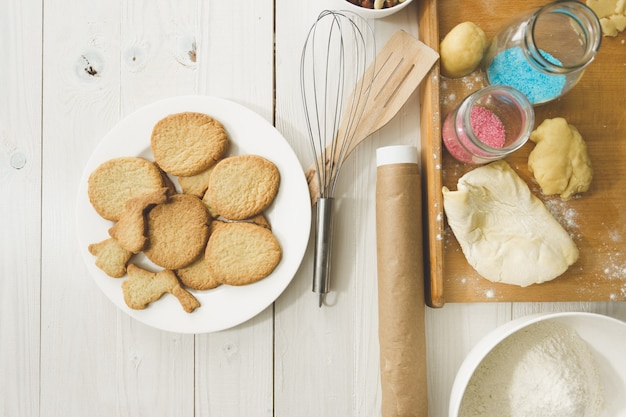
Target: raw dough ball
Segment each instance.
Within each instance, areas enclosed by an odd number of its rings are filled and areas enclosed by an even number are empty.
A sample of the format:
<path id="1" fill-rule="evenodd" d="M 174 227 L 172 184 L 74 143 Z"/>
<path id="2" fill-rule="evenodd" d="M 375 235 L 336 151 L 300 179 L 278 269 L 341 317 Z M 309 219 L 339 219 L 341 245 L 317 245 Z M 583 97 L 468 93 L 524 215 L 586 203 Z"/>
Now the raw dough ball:
<path id="1" fill-rule="evenodd" d="M 440 50 L 441 70 L 443 75 L 450 78 L 456 78 L 464 76 L 475 70 L 482 60 L 487 43 L 485 34 L 482 29 L 472 22 L 463 22 L 454 27 L 444 38 L 440 44 Z"/>
<path id="2" fill-rule="evenodd" d="M 469 264 L 483 277 L 491 281 L 518 285 L 523 287 L 552 280 L 565 272 L 578 258 L 579 252 L 573 240 L 538 198 L 531 193 L 527 185 L 506 162 L 501 160 L 472 170 L 460 178 L 455 192 L 443 187 L 444 207 L 448 222 Z"/>
<path id="3" fill-rule="evenodd" d="M 569 200 L 574 194 L 588 191 L 593 175 L 593 170 L 585 142 L 576 128 L 563 118 L 545 119 L 531 134 L 530 139 L 537 144 L 529 155 L 528 166 L 541 188 L 543 193 L 547 195 L 560 194 L 561 200 Z"/>

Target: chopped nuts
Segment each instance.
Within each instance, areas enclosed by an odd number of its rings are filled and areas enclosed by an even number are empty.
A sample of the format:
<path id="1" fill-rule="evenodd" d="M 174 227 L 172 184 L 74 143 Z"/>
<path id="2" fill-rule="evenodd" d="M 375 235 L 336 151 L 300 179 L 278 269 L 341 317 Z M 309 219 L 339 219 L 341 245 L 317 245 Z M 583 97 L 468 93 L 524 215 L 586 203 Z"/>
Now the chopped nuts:
<path id="1" fill-rule="evenodd" d="M 351 3 L 364 8 L 373 9 L 380 9 L 389 8 L 399 4 L 406 0 L 346 0 Z"/>

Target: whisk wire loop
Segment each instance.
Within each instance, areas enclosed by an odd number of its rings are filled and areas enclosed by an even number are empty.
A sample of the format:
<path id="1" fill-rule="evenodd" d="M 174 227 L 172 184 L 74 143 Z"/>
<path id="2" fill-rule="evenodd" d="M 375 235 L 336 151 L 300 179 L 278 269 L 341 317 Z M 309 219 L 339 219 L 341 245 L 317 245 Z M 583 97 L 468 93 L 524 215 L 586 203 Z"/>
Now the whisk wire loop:
<path id="1" fill-rule="evenodd" d="M 368 64 L 375 59 L 375 43 L 372 29 L 363 18 L 345 12 L 325 10 L 319 16 L 309 31 L 302 51 L 300 80 L 302 97 L 310 143 L 315 157 L 316 171 L 320 197 L 333 197 L 340 171 L 348 153 L 370 92 L 373 75 L 367 75 Z"/>

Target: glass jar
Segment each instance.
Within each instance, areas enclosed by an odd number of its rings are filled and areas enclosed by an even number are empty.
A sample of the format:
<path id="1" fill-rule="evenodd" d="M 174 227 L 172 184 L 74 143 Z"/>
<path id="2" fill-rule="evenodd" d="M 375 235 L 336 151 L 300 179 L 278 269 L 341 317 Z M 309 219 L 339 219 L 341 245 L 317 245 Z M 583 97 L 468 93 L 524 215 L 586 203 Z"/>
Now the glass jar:
<path id="1" fill-rule="evenodd" d="M 487 83 L 493 85 L 509 85 L 523 92 L 534 106 L 551 101 L 560 97 L 572 88 L 580 79 L 585 69 L 593 60 L 601 45 L 602 35 L 600 23 L 594 12 L 586 5 L 577 1 L 557 1 L 519 15 L 499 30 L 490 42 L 481 65 Z"/>
<path id="2" fill-rule="evenodd" d="M 512 87 L 501 85 L 493 85 L 478 90 L 467 97 L 447 115 L 443 123 L 442 134 L 443 143 L 453 157 L 462 162 L 472 164 L 481 164 L 501 159 L 518 149 L 526 143 L 534 126 L 535 117 L 534 108 L 525 95 Z"/>

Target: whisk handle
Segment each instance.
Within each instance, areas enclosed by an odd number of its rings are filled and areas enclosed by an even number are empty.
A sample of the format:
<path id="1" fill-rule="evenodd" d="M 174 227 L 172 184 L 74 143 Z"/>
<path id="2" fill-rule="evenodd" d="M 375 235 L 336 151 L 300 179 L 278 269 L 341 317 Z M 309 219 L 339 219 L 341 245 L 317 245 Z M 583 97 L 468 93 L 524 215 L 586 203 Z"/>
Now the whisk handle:
<path id="1" fill-rule="evenodd" d="M 316 209 L 315 240 L 314 267 L 313 292 L 320 294 L 320 307 L 324 294 L 329 293 L 330 281 L 331 259 L 332 233 L 333 226 L 332 217 L 332 209 L 334 199 L 329 197 L 318 198 Z"/>

